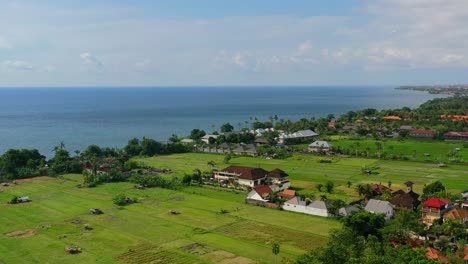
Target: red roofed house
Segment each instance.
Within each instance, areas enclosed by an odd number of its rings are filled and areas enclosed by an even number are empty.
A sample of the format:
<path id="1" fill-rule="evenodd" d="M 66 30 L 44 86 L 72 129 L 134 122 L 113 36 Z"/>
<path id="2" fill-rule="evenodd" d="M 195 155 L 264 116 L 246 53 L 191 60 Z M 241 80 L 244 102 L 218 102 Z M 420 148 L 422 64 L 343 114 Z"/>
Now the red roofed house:
<path id="1" fill-rule="evenodd" d="M 445 213 L 443 217 L 443 218 L 445 222 L 447 219 L 450 219 L 461 222 L 462 224 L 466 222 L 468 222 L 468 210 L 461 208 L 455 208 Z"/>
<path id="2" fill-rule="evenodd" d="M 390 190 L 389 188 L 381 184 L 375 184 L 370 187 L 370 190 L 373 196 L 379 196 L 381 195 L 388 190 Z"/>
<path id="3" fill-rule="evenodd" d="M 429 138 L 431 139 L 435 137 L 436 133 L 434 131 L 430 130 L 425 130 L 415 129 L 417 130 L 412 130 L 409 134 L 410 137 L 417 138 Z"/>
<path id="4" fill-rule="evenodd" d="M 398 116 L 386 116 L 382 118 L 385 120 L 402 120 L 402 118 Z"/>
<path id="5" fill-rule="evenodd" d="M 219 181 L 223 181 L 236 182 L 240 185 L 251 187 L 254 187 L 258 185 L 262 185 L 266 178 L 269 171 L 260 168 L 256 168 L 240 166 L 230 166 L 222 170 L 214 172 L 214 178 Z"/>
<path id="6" fill-rule="evenodd" d="M 428 200 L 424 202 L 423 201 L 422 218 L 423 222 L 427 224 L 428 225 L 432 225 L 433 222 L 439 220 L 442 216 L 445 209 L 447 209 L 448 205 L 450 204 L 450 200 L 449 199 L 439 198 L 432 198 Z"/>
<path id="7" fill-rule="evenodd" d="M 448 132 L 444 134 L 444 138 L 447 140 L 464 140 L 464 141 L 468 140 L 468 132 Z"/>
<path id="8" fill-rule="evenodd" d="M 259 185 L 261 186 L 257 186 L 250 191 L 246 199 L 246 202 L 250 203 L 259 204 L 263 204 L 269 201 L 269 198 L 273 191 L 269 186 L 263 185 Z"/>
<path id="9" fill-rule="evenodd" d="M 429 259 L 439 260 L 441 262 L 446 263 L 450 263 L 450 259 L 442 255 L 441 254 L 438 250 L 431 247 L 428 247 L 427 250 L 426 257 Z"/>
<path id="10" fill-rule="evenodd" d="M 440 118 L 444 120 L 449 119 L 453 121 L 468 121 L 468 116 L 464 115 L 441 115 Z"/>

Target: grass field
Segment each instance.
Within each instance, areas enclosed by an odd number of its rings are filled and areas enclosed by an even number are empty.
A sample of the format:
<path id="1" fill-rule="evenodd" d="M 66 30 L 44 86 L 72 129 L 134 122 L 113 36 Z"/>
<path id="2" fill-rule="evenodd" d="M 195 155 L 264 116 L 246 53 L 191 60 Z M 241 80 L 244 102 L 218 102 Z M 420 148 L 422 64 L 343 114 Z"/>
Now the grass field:
<path id="1" fill-rule="evenodd" d="M 184 154 L 135 159 L 138 161 L 151 166 L 174 170 L 174 175 L 181 176 L 185 173 L 190 173 L 196 168 L 203 170 L 210 170 L 207 162 L 213 160 L 216 164 L 215 168 L 220 169 L 230 165 L 240 165 L 261 167 L 268 170 L 279 168 L 287 172 L 293 187 L 297 188 L 302 192 L 321 194 L 316 189 L 317 183 L 324 183 L 329 180 L 335 183 L 336 191 L 331 194 L 325 194 L 330 198 L 339 198 L 350 202 L 358 197 L 353 187 L 360 183 L 381 183 L 387 185 L 388 181 L 392 182 L 392 189 L 403 188 L 403 183 L 410 180 L 414 182 L 416 191 L 421 193 L 423 186 L 436 180 L 440 180 L 451 192 L 456 193 L 468 189 L 468 166 L 451 164 L 444 168 L 439 168 L 436 164 L 420 162 L 381 160 L 362 158 L 334 158 L 333 163 L 319 163 L 318 161 L 321 157 L 310 155 L 297 155 L 284 160 L 277 160 L 247 157 L 237 157 L 232 159 L 229 164 L 223 164 L 223 155 L 190 153 Z M 362 166 L 376 166 L 378 175 L 363 175 L 361 171 Z M 352 186 L 348 189 L 346 183 L 351 180 Z"/>
<path id="2" fill-rule="evenodd" d="M 281 245 L 280 258 L 294 259 L 299 255 L 326 242 L 329 230 L 340 226 L 336 220 L 293 213 L 244 204 L 245 195 L 196 187 L 187 187 L 180 191 L 176 191 L 156 188 L 152 189 L 136 190 L 131 183 L 117 183 L 101 185 L 95 188 L 76 188 L 83 178 L 79 175 L 68 175 L 61 179 L 40 177 L 34 180 L 20 181 L 18 185 L 0 188 L 0 263 L 216 263 L 274 263 L 274 256 L 271 252 L 271 244 L 278 241 Z M 140 202 L 123 207 L 118 207 L 112 203 L 112 197 L 119 193 L 125 193 L 131 197 L 137 197 Z M 188 169 L 197 156 L 189 154 L 185 163 L 180 161 L 178 155 L 154 159 L 155 164 L 166 159 L 181 162 L 179 166 Z M 14 195 L 29 195 L 33 202 L 24 204 L 10 205 L 6 203 Z M 76 245 L 82 248 L 83 252 L 72 256 L 65 252 L 65 246 Z M 98 207 L 104 211 L 104 215 L 90 215 L 88 209 Z M 172 209 L 177 209 L 181 213 L 175 216 L 167 212 Z M 84 224 L 89 224 L 94 230 L 84 230 Z M 220 209 L 228 210 L 227 214 L 221 214 Z"/>
<path id="3" fill-rule="evenodd" d="M 339 147 L 342 149 L 349 149 L 353 155 L 355 155 L 356 147 L 356 143 L 360 144 L 357 148 L 360 156 L 365 157 L 368 155 L 372 157 L 378 157 L 376 143 L 379 142 L 382 144 L 382 148 L 381 152 L 385 152 L 389 158 L 391 154 L 395 156 L 403 156 L 410 160 L 421 161 L 438 161 L 447 162 L 454 159 L 463 162 L 468 163 L 468 148 L 464 147 L 464 143 L 455 141 L 451 142 L 432 140 L 424 140 L 406 139 L 402 140 L 392 139 L 379 140 L 371 139 L 366 139 L 354 140 L 347 136 L 334 136 L 330 137 L 331 144 L 335 147 Z M 297 148 L 308 148 L 308 143 L 294 146 Z M 454 153 L 454 156 L 448 156 L 449 153 Z M 455 151 L 456 147 L 460 149 L 459 151 Z"/>

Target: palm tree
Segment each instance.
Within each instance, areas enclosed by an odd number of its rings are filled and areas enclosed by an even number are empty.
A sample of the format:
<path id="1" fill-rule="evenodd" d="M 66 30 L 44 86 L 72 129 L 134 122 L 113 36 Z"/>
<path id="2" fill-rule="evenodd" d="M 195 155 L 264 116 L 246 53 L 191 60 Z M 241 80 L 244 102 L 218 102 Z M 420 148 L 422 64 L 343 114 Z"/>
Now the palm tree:
<path id="1" fill-rule="evenodd" d="M 350 188 L 352 184 L 351 181 L 348 181 L 347 184 L 348 188 Z"/>
<path id="2" fill-rule="evenodd" d="M 366 201 L 371 195 L 371 189 L 369 184 L 358 184 L 356 187 L 356 191 L 357 191 L 359 196 L 361 197 L 362 196 Z"/>
<path id="3" fill-rule="evenodd" d="M 278 243 L 274 243 L 272 246 L 272 252 L 275 256 L 275 263 L 277 263 L 277 256 L 280 252 L 280 245 Z"/>

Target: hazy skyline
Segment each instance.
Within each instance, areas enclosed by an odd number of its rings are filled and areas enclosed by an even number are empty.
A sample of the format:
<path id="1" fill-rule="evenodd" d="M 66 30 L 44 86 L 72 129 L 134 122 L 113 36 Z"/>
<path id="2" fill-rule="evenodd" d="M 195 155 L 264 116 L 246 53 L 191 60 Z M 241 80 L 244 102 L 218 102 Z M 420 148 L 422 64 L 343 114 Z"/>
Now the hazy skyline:
<path id="1" fill-rule="evenodd" d="M 0 86 L 115 86 L 254 85 L 376 85 L 468 83 L 468 3 L 464 0 L 443 0 L 301 1 L 264 0 L 232 1 L 201 0 L 197 1 L 124 1 L 120 0 L 88 1 L 5 1 L 0 2 Z"/>

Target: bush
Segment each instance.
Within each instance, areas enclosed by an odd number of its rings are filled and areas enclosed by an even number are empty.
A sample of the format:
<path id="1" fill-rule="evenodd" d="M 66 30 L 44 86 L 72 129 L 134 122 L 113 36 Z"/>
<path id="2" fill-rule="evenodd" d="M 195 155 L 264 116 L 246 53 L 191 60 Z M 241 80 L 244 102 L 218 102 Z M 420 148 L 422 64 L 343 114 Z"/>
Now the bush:
<path id="1" fill-rule="evenodd" d="M 116 195 L 113 199 L 113 203 L 120 206 L 127 204 L 127 196 L 124 194 L 123 193 Z"/>
<path id="2" fill-rule="evenodd" d="M 18 202 L 18 196 L 13 196 L 12 199 L 7 203 L 13 204 L 17 204 Z"/>

